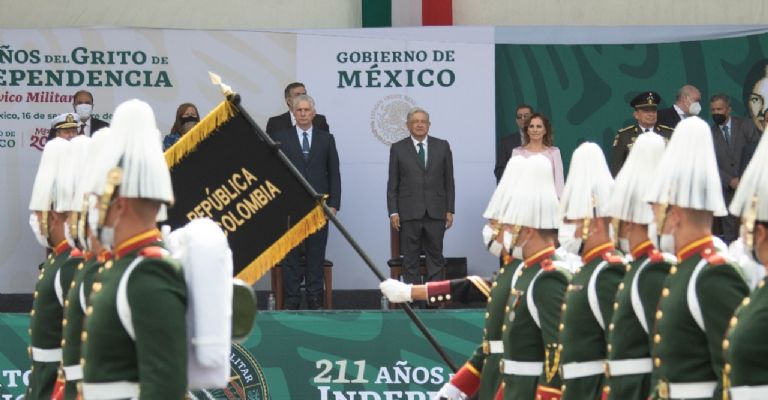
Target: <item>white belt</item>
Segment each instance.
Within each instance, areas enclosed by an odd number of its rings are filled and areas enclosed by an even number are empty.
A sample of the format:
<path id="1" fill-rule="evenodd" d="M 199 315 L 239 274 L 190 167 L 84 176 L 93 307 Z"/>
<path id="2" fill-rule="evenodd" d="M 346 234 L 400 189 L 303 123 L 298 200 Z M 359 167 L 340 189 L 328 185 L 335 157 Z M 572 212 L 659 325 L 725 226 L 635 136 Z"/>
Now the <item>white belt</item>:
<path id="1" fill-rule="evenodd" d="M 80 365 L 71 365 L 69 366 L 64 366 L 63 369 L 66 382 L 67 381 L 83 380 L 83 373 L 82 369 Z"/>
<path id="2" fill-rule="evenodd" d="M 745 386 L 731 387 L 730 392 L 731 398 L 734 400 L 763 400 L 768 398 L 768 385 L 762 385 L 760 386 Z"/>
<path id="3" fill-rule="evenodd" d="M 62 348 L 48 349 L 44 349 L 33 347 L 31 349 L 32 356 L 32 360 L 38 362 L 60 362 L 62 358 Z"/>
<path id="4" fill-rule="evenodd" d="M 503 373 L 508 375 L 527 376 L 539 376 L 543 371 L 543 362 L 526 362 L 516 361 L 504 359 L 502 362 L 502 367 Z"/>
<path id="5" fill-rule="evenodd" d="M 138 398 L 139 394 L 139 384 L 135 382 L 123 381 L 116 381 L 118 382 L 96 383 L 82 383 L 82 389 L 83 397 L 88 400 L 106 400 L 130 398 L 131 399 Z"/>
<path id="6" fill-rule="evenodd" d="M 567 363 L 562 366 L 562 379 L 573 379 L 586 377 L 596 375 L 602 375 L 604 372 L 604 366 L 605 360 L 595 360 L 597 361 L 577 362 Z"/>
<path id="7" fill-rule="evenodd" d="M 502 354 L 504 350 L 503 341 L 501 340 L 488 340 L 490 341 L 486 341 L 488 345 L 486 351 L 487 349 L 487 354 Z"/>
<path id="8" fill-rule="evenodd" d="M 612 360 L 607 361 L 606 376 L 619 376 L 639 374 L 647 374 L 652 372 L 652 363 L 651 358 L 640 358 L 636 359 Z"/>
<path id="9" fill-rule="evenodd" d="M 669 391 L 669 399 L 687 399 L 712 398 L 717 385 L 717 381 L 708 381 L 704 382 L 678 383 L 668 383 Z"/>

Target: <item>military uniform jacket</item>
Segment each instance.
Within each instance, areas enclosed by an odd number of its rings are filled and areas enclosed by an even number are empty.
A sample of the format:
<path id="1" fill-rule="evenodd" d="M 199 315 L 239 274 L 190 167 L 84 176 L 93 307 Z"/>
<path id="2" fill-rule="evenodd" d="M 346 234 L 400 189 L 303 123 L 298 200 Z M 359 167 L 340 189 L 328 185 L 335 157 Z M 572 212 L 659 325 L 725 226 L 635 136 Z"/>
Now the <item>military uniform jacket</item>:
<path id="1" fill-rule="evenodd" d="M 76 383 L 82 379 L 82 371 L 80 367 L 81 349 L 81 339 L 87 299 L 90 295 L 92 285 L 99 267 L 108 259 L 103 256 L 97 257 L 87 252 L 82 260 L 78 265 L 64 304 L 64 318 L 62 322 L 63 329 L 62 352 L 62 371 L 66 381 L 65 392 L 65 400 L 75 400 L 77 396 Z"/>
<path id="2" fill-rule="evenodd" d="M 62 304 L 79 259 L 70 257 L 72 248 L 64 241 L 54 248 L 47 261 L 42 265 L 33 296 L 33 306 L 30 315 L 30 356 L 32 360 L 32 371 L 26 396 L 27 399 L 42 399 L 49 400 L 56 380 L 58 367 L 60 363 L 61 353 L 62 328 L 61 324 L 63 312 Z"/>
<path id="3" fill-rule="evenodd" d="M 652 367 L 651 352 L 652 344 L 649 334 L 653 328 L 654 316 L 666 276 L 669 272 L 671 259 L 667 258 L 654 248 L 650 241 L 646 241 L 636 247 L 632 252 L 633 261 L 626 268 L 626 273 L 617 291 L 611 323 L 613 327 L 608 336 L 608 362 L 606 370 L 606 385 L 604 389 L 608 399 L 625 400 L 646 400 L 651 391 L 651 371 Z M 637 364 L 642 364 L 643 369 L 647 367 L 647 372 L 636 372 Z M 611 373 L 611 364 L 617 368 L 616 374 Z"/>
<path id="4" fill-rule="evenodd" d="M 186 287 L 183 275 L 175 261 L 165 256 L 167 252 L 160 247 L 160 232 L 154 229 L 131 238 L 120 245 L 114 250 L 114 260 L 107 261 L 93 284 L 89 305 L 86 310 L 85 329 L 82 334 L 82 354 L 83 382 L 82 391 L 86 400 L 95 383 L 102 388 L 112 383 L 124 381 L 138 383 L 138 399 L 183 399 L 187 388 Z M 124 290 L 131 316 L 129 321 L 122 321 L 117 305 L 118 290 Z M 123 289 L 119 288 L 122 276 L 127 273 L 128 267 L 133 267 Z M 109 390 L 114 398 L 132 397 L 136 395 L 120 396 Z M 135 339 L 126 330 L 129 323 L 132 328 Z M 143 257 L 140 262 L 133 262 L 139 257 Z"/>
<path id="5" fill-rule="evenodd" d="M 606 357 L 606 338 L 611 329 L 610 324 L 613 312 L 613 306 L 616 290 L 622 279 L 625 272 L 624 258 L 616 254 L 612 243 L 607 243 L 596 247 L 583 255 L 584 264 L 575 274 L 566 294 L 559 328 L 561 376 L 563 380 L 563 399 L 576 399 L 580 400 L 597 399 L 601 397 L 603 382 L 603 364 Z M 589 362 L 591 366 L 588 371 L 584 371 L 586 364 L 572 364 Z"/>
<path id="6" fill-rule="evenodd" d="M 725 341 L 723 347 L 725 354 L 725 364 L 723 370 L 723 382 L 731 387 L 731 398 L 735 400 L 746 399 L 768 399 L 768 343 L 765 339 L 768 332 L 768 289 L 765 288 L 768 278 L 764 278 L 752 294 L 743 300 L 741 306 L 736 310 Z"/>
<path id="7" fill-rule="evenodd" d="M 569 272 L 557 265 L 553 259 L 555 248 L 550 246 L 526 259 L 517 272 L 507 305 L 508 312 L 502 328 L 504 341 L 504 359 L 520 369 L 504 375 L 503 399 L 536 399 L 537 389 L 559 395 L 560 381 L 557 372 L 556 348 L 561 306 L 570 276 Z M 533 375 L 533 371 L 525 371 L 529 368 L 522 365 L 538 365 L 539 375 Z"/>
<path id="8" fill-rule="evenodd" d="M 498 366 L 502 355 L 502 324 L 506 314 L 505 310 L 506 302 L 510 291 L 512 277 L 516 268 L 522 264 L 522 260 L 514 260 L 501 268 L 494 281 L 489 285 L 482 278 L 472 276 L 462 279 L 427 284 L 428 300 L 431 304 L 443 300 L 454 300 L 470 301 L 487 300 L 483 334 L 483 342 L 476 349 L 473 354 L 452 379 L 452 383 L 466 394 L 472 396 L 479 391 L 479 398 L 492 398 L 501 382 L 501 373 Z"/>
<path id="9" fill-rule="evenodd" d="M 636 139 L 644 130 L 637 123 L 618 130 L 614 138 L 612 146 L 612 156 L 610 162 L 610 169 L 613 176 L 617 175 L 628 155 Z M 653 131 L 664 137 L 666 142 L 670 139 L 673 132 L 673 128 L 660 124 L 656 124 Z"/>
<path id="10" fill-rule="evenodd" d="M 726 262 L 714 249 L 711 236 L 707 236 L 682 248 L 677 255 L 680 264 L 671 268 L 664 286 L 656 315 L 656 325 L 653 339 L 654 373 L 659 379 L 656 391 L 657 398 L 709 398 L 720 399 L 722 395 L 721 374 L 723 367 L 723 340 L 732 314 L 748 293 L 748 287 L 736 267 Z M 698 390 L 713 391 L 702 396 L 678 395 L 678 383 L 703 383 Z M 698 308 L 688 300 L 698 298 Z"/>

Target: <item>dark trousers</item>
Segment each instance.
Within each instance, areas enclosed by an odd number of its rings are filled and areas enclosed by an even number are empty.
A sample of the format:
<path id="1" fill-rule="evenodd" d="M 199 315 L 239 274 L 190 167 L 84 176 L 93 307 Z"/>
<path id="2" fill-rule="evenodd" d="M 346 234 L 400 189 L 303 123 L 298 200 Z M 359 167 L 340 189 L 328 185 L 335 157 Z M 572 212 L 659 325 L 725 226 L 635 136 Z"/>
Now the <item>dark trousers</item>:
<path id="1" fill-rule="evenodd" d="M 420 219 L 416 220 L 401 221 L 400 239 L 403 258 L 403 267 L 402 276 L 405 283 L 418 284 L 422 283 L 420 271 L 420 253 L 425 252 L 427 272 L 426 281 L 436 281 L 444 279 L 444 271 L 443 242 L 446 221 L 442 219 L 433 219 L 426 215 Z"/>
<path id="2" fill-rule="evenodd" d="M 727 244 L 729 244 L 737 239 L 739 235 L 740 222 L 739 218 L 732 216 L 730 214 L 724 217 L 714 217 L 712 230 L 714 235 L 719 237 Z M 736 191 L 729 189 L 722 191 L 726 206 L 729 205 Z"/>
<path id="3" fill-rule="evenodd" d="M 304 242 L 295 248 L 285 257 L 283 265 L 283 277 L 286 305 L 298 305 L 301 301 L 300 282 L 301 284 L 302 272 L 300 266 L 300 260 L 303 253 L 306 257 L 306 275 L 304 276 L 307 298 L 321 298 L 323 293 L 325 253 L 328 235 L 328 228 L 327 225 L 305 239 Z"/>

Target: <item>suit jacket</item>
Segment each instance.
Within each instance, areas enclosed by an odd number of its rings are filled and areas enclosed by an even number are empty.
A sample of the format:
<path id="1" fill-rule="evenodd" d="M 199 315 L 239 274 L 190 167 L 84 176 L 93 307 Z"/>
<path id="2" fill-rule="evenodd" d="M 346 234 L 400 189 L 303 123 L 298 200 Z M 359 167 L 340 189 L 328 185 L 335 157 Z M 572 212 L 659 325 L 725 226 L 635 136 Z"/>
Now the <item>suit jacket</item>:
<path id="1" fill-rule="evenodd" d="M 294 126 L 291 120 L 290 112 L 286 112 L 286 113 L 275 116 L 269 118 L 266 128 L 266 133 L 271 136 L 278 132 L 291 129 Z M 330 132 L 325 116 L 317 113 L 313 119 L 312 124 L 314 128 L 327 132 Z"/>
<path id="2" fill-rule="evenodd" d="M 663 125 L 673 128 L 682 120 L 673 105 L 671 107 L 658 110 L 657 115 L 657 123 Z"/>
<path id="3" fill-rule="evenodd" d="M 726 142 L 721 129 L 716 125 L 711 126 L 712 136 L 721 181 L 724 191 L 730 191 L 729 183 L 732 178 L 740 176 L 741 159 L 744 153 L 743 151 L 745 146 L 752 142 L 758 142 L 760 134 L 752 121 L 741 117 L 731 116 L 730 141 Z"/>
<path id="4" fill-rule="evenodd" d="M 292 127 L 278 132 L 273 135 L 273 139 L 279 143 L 282 151 L 313 187 L 316 192 L 329 195 L 327 206 L 340 210 L 341 186 L 339 159 L 333 135 L 317 127 L 313 127 L 312 136 L 310 146 L 310 151 L 307 161 L 305 161 L 300 144 L 296 127 Z"/>
<path id="5" fill-rule="evenodd" d="M 398 213 L 403 221 L 419 219 L 427 215 L 431 218 L 445 220 L 447 212 L 454 213 L 455 189 L 454 185 L 452 153 L 448 142 L 439 138 L 428 136 L 427 141 L 427 162 L 426 169 L 420 162 L 412 138 L 409 136 L 393 144 L 390 149 L 389 166 L 389 174 L 387 186 L 387 200 L 389 215 Z"/>
<path id="6" fill-rule="evenodd" d="M 629 154 L 634 143 L 637 138 L 644 131 L 636 122 L 635 124 L 625 127 L 617 131 L 612 146 L 612 155 L 609 163 L 610 171 L 614 177 L 618 174 Z M 673 133 L 673 128 L 657 123 L 652 130 L 664 138 L 666 143 L 670 139 Z"/>
<path id="7" fill-rule="evenodd" d="M 97 131 L 105 127 L 109 127 L 110 124 L 108 122 L 98 119 L 94 117 L 91 117 L 91 136 Z"/>
<path id="8" fill-rule="evenodd" d="M 521 136 L 519 132 L 515 132 L 502 138 L 499 143 L 499 146 L 496 153 L 496 161 L 494 170 L 494 174 L 498 184 L 508 162 L 512 155 L 514 148 L 521 146 Z"/>

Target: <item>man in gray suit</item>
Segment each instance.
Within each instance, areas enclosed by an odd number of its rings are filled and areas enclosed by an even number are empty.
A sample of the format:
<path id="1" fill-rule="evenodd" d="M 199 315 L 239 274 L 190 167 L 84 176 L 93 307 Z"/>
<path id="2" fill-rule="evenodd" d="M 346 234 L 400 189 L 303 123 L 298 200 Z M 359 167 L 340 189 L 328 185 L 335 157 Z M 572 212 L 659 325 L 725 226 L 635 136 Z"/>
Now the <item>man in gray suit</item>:
<path id="1" fill-rule="evenodd" d="M 741 159 L 745 147 L 759 140 L 760 134 L 752 121 L 731 115 L 730 97 L 724 94 L 715 94 L 710 100 L 710 110 L 714 124 L 711 127 L 716 157 L 725 201 L 729 204 L 739 184 Z M 713 224 L 713 232 L 728 244 L 738 238 L 739 221 L 736 217 L 730 216 L 715 218 Z"/>
<path id="2" fill-rule="evenodd" d="M 451 227 L 453 222 L 455 193 L 454 184 L 452 153 L 448 142 L 428 135 L 430 125 L 429 114 L 421 108 L 414 108 L 407 114 L 407 124 L 410 136 L 393 144 L 390 149 L 389 168 L 389 176 L 387 186 L 387 203 L 392 227 L 400 232 L 401 250 L 403 257 L 403 280 L 407 283 L 421 283 L 419 268 L 419 259 L 422 249 L 426 256 L 427 274 L 426 281 L 443 280 L 444 274 L 443 241 L 445 230 Z"/>

